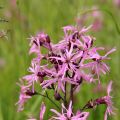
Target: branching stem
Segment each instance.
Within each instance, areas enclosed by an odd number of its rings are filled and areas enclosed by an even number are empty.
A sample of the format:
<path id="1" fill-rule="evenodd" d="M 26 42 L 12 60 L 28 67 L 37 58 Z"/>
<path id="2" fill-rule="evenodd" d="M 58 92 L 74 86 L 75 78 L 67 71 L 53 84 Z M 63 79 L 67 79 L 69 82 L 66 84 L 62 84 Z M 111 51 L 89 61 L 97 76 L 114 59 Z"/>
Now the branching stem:
<path id="1" fill-rule="evenodd" d="M 42 93 L 37 93 L 38 95 L 42 95 L 40 96 L 47 98 L 50 102 L 51 100 L 51 104 L 52 102 L 60 111 L 60 108 L 49 96 L 47 92 L 46 93 L 45 91 L 46 95 L 40 94 Z"/>

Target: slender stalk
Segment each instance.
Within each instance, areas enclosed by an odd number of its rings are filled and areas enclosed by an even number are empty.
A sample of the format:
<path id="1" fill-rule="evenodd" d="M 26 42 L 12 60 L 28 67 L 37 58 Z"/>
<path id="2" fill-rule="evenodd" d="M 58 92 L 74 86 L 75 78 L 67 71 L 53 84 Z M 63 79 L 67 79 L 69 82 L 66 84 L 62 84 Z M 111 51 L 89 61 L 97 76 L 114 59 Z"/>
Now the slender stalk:
<path id="1" fill-rule="evenodd" d="M 53 103 L 60 111 L 60 108 L 49 96 L 47 92 L 46 91 L 46 95 L 40 94 L 42 93 L 37 93 L 38 95 L 42 95 L 41 96 L 46 98 L 52 102 L 50 103 Z"/>
<path id="2" fill-rule="evenodd" d="M 46 96 L 40 93 L 36 93 L 36 95 L 39 95 L 43 97 L 47 97 Z"/>
<path id="3" fill-rule="evenodd" d="M 72 102 L 73 104 L 73 85 L 71 85 L 70 94 L 70 99 Z"/>
<path id="4" fill-rule="evenodd" d="M 65 81 L 65 87 L 64 100 L 64 106 L 67 107 L 67 102 L 66 98 L 67 88 L 66 90 L 67 86 L 67 83 Z"/>
<path id="5" fill-rule="evenodd" d="M 57 107 L 60 111 L 60 107 L 49 97 L 47 92 L 46 93 L 46 97 Z"/>
<path id="6" fill-rule="evenodd" d="M 94 100 L 92 100 L 92 99 L 87 102 L 87 104 L 85 104 L 81 110 L 82 111 L 87 109 L 91 109 L 94 108 L 92 109 L 97 108 L 95 107 L 102 104 L 106 104 L 106 101 L 101 97 L 102 98 L 98 98 Z"/>

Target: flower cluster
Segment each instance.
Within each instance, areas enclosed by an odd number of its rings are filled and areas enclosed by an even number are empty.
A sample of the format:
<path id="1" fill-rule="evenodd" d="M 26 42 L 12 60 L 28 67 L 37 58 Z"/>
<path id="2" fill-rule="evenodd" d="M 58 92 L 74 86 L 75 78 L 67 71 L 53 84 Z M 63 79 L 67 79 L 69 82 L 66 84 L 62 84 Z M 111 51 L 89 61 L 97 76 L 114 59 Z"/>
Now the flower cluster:
<path id="1" fill-rule="evenodd" d="M 102 74 L 106 74 L 109 70 L 109 66 L 104 62 L 110 58 L 107 56 L 116 50 L 115 47 L 103 55 L 100 54 L 100 50 L 104 52 L 104 48 L 102 47 L 98 47 L 94 46 L 95 38 L 87 34 L 88 30 L 93 26 L 86 27 L 88 28 L 84 27 L 81 29 L 76 26 L 65 26 L 64 28 L 63 26 L 64 36 L 61 41 L 56 44 L 53 44 L 50 37 L 46 34 L 43 32 L 38 33 L 34 38 L 33 36 L 29 39 L 31 40 L 30 45 L 30 49 L 29 54 L 35 53 L 36 57 L 31 61 L 31 66 L 28 70 L 30 74 L 23 77 L 21 81 L 22 81 L 22 85 L 20 85 L 21 88 L 19 100 L 17 104 L 18 104 L 18 111 L 19 111 L 23 110 L 24 106 L 28 99 L 32 98 L 33 95 L 40 95 L 48 99 L 59 109 L 61 108 L 49 97 L 48 93 L 51 88 L 54 92 L 54 98 L 60 102 L 62 102 L 62 112 L 60 113 L 56 110 L 55 109 L 51 109 L 52 112 L 57 114 L 49 119 L 54 120 L 87 120 L 88 116 L 89 116 L 89 112 L 85 112 L 86 108 L 93 108 L 93 107 L 101 104 L 105 104 L 107 107 L 105 114 L 105 119 L 103 120 L 107 120 L 107 113 L 112 114 L 112 109 L 113 110 L 111 98 L 110 94 L 111 88 L 112 83 L 110 81 L 110 83 L 107 90 L 108 95 L 96 99 L 88 102 L 82 109 L 80 109 L 75 113 L 73 112 L 74 100 L 74 93 L 79 86 L 81 86 L 83 82 L 91 83 L 93 82 L 97 82 L 98 80 L 99 85 L 101 84 L 100 77 Z M 43 120 L 43 116 L 46 108 L 44 104 L 42 102 L 40 116 L 40 120 Z M 35 87 L 35 84 L 40 84 L 40 86 L 43 90 L 45 94 L 43 94 L 37 91 Z M 43 51 L 43 48 L 47 50 Z M 70 90 L 69 92 L 68 94 L 68 90 Z"/>

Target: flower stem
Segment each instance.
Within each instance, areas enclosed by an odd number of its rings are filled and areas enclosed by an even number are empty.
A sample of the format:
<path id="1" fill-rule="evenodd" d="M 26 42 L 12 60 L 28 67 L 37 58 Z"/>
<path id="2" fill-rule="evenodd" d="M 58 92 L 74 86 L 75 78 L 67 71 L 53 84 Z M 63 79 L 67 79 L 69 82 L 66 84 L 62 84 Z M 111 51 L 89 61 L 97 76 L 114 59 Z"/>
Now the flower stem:
<path id="1" fill-rule="evenodd" d="M 38 95 L 42 95 L 41 96 L 46 98 L 52 102 L 50 103 L 53 103 L 60 111 L 60 108 L 49 96 L 47 92 L 46 91 L 46 95 L 40 94 L 42 93 L 37 93 Z"/>
<path id="2" fill-rule="evenodd" d="M 72 102 L 73 104 L 73 85 L 71 85 L 70 94 L 70 99 Z"/>
<path id="3" fill-rule="evenodd" d="M 67 86 L 66 81 L 65 83 L 65 87 L 64 100 L 64 106 L 67 107 L 67 102 L 66 98 Z"/>
<path id="4" fill-rule="evenodd" d="M 46 97 L 59 109 L 61 108 L 49 97 L 47 91 L 46 93 Z"/>

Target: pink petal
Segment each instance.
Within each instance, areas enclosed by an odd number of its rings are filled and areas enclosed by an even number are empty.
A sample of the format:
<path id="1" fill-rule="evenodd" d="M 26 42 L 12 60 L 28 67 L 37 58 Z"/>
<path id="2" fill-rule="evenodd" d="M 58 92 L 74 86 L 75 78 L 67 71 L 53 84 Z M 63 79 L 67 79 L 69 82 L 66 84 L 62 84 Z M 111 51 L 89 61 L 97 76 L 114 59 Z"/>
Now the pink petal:
<path id="1" fill-rule="evenodd" d="M 40 120 L 43 120 L 44 114 L 46 110 L 45 104 L 43 103 L 41 104 L 40 113 Z"/>

